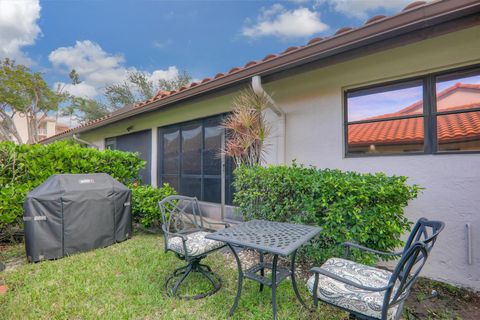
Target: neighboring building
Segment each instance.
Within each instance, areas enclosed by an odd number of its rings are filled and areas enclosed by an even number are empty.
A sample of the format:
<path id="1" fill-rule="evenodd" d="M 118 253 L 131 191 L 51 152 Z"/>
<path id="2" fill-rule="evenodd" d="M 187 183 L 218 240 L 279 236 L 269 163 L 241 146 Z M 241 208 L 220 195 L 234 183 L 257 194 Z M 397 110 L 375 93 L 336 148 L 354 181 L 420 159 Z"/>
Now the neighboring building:
<path id="1" fill-rule="evenodd" d="M 39 123 L 38 130 L 39 140 L 45 139 L 65 131 L 70 128 L 66 124 L 58 123 L 56 118 L 52 117 L 46 117 Z M 13 117 L 13 121 L 21 138 L 23 143 L 27 143 L 28 139 L 28 127 L 27 120 L 24 115 L 18 113 Z"/>
<path id="2" fill-rule="evenodd" d="M 212 209 L 229 216 L 231 165 L 216 154 L 226 138 L 218 123 L 224 114 L 229 112 L 232 99 L 244 86 L 253 85 L 256 90 L 261 90 L 260 79 L 267 93 L 272 93 L 276 104 L 265 115 L 274 129 L 266 162 L 272 164 L 296 162 L 319 167 L 409 176 L 409 182 L 421 185 L 426 190 L 405 209 L 408 217 L 412 222 L 423 216 L 446 221 L 446 228 L 439 239 L 424 272 L 431 277 L 480 290 L 480 58 L 480 2 L 476 0 L 447 0 L 428 3 L 416 2 L 392 17 L 375 16 L 358 29 L 342 28 L 331 37 L 312 39 L 306 46 L 292 47 L 277 55 L 272 54 L 259 61 L 252 61 L 174 92 L 159 92 L 157 96 L 145 102 L 46 139 L 44 143 L 68 137 L 74 134 L 103 148 L 107 146 L 140 152 L 148 164 L 146 175 L 153 186 L 169 181 L 181 194 L 194 195 L 207 202 Z"/>

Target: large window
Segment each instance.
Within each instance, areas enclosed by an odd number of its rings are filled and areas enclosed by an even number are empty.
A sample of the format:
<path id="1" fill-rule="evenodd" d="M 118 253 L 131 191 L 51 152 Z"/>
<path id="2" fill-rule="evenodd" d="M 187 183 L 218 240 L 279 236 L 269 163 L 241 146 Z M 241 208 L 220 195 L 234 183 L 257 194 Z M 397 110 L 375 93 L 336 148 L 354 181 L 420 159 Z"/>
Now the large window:
<path id="1" fill-rule="evenodd" d="M 369 155 L 464 152 L 480 151 L 480 70 L 475 69 L 447 73 L 427 75 L 420 78 L 365 88 L 347 91 L 345 98 L 346 155 Z"/>
<path id="2" fill-rule="evenodd" d="M 224 131 L 220 125 L 222 117 L 218 116 L 160 128 L 159 129 L 159 154 L 158 158 L 159 164 L 159 183 L 168 183 L 182 195 L 195 196 L 200 200 L 217 203 L 221 203 L 222 179 L 222 161 L 220 153 L 224 136 Z M 230 205 L 232 201 L 232 173 L 233 167 L 231 161 L 228 157 L 225 161 L 225 202 Z"/>

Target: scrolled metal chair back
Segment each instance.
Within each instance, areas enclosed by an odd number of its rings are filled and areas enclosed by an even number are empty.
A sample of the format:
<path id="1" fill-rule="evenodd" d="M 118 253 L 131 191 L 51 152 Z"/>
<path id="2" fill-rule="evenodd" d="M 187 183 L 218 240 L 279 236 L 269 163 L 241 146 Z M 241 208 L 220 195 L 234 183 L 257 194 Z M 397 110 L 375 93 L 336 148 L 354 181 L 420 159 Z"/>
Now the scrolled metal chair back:
<path id="1" fill-rule="evenodd" d="M 407 241 L 401 258 L 392 274 L 389 281 L 390 289 L 386 291 L 382 313 L 382 319 L 387 319 L 387 313 L 389 308 L 395 305 L 400 304 L 399 310 L 401 310 L 404 302 L 423 268 L 439 234 L 444 228 L 445 224 L 440 221 L 431 221 L 425 218 L 421 218 L 416 223 Z"/>
<path id="2" fill-rule="evenodd" d="M 428 257 L 428 252 L 425 243 L 421 242 L 414 242 L 400 260 L 392 274 L 389 283 L 390 289 L 385 292 L 384 304 L 382 312 L 382 319 L 387 319 L 388 309 L 400 303 L 400 309 L 402 309 L 403 304 L 422 269 L 425 264 Z"/>
<path id="3" fill-rule="evenodd" d="M 439 233 L 443 230 L 445 226 L 444 222 L 438 221 L 429 220 L 425 218 L 420 218 L 416 223 L 410 234 L 409 238 L 407 240 L 404 249 L 404 253 L 416 242 L 421 241 L 426 244 L 426 248 L 429 254 L 435 243 Z"/>
<path id="4" fill-rule="evenodd" d="M 168 234 L 169 232 L 176 233 L 185 234 L 204 229 L 204 224 L 197 198 L 178 195 L 173 195 L 165 198 L 158 203 L 161 212 L 163 225 L 162 227 Z"/>

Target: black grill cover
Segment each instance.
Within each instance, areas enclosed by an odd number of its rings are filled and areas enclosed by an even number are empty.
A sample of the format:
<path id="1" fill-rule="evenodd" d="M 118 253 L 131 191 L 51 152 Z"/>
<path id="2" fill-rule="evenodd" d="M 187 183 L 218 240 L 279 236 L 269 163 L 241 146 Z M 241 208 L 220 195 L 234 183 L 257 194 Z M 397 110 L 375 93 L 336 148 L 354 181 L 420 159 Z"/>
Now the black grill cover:
<path id="1" fill-rule="evenodd" d="M 23 216 L 27 257 L 29 261 L 34 262 L 47 259 L 55 259 L 78 252 L 87 251 L 96 248 L 108 246 L 114 243 L 123 241 L 131 237 L 132 232 L 131 211 L 131 191 L 125 186 L 117 181 L 107 174 L 99 173 L 95 174 L 60 174 L 51 176 L 42 184 L 28 194 L 24 204 L 24 212 Z"/>

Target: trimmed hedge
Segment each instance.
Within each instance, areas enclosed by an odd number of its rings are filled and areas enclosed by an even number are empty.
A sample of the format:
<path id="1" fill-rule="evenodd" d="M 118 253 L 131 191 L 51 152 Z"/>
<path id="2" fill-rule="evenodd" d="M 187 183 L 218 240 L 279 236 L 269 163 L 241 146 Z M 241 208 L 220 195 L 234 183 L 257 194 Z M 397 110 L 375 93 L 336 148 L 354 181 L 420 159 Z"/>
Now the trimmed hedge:
<path id="1" fill-rule="evenodd" d="M 417 197 L 420 187 L 406 184 L 407 178 L 402 176 L 387 176 L 383 173 L 371 174 L 363 174 L 352 172 L 343 172 L 339 170 L 319 170 L 313 167 L 304 167 L 293 163 L 293 166 L 240 167 L 235 170 L 234 185 L 235 189 L 234 202 L 239 207 L 244 219 L 249 220 L 254 218 L 275 221 L 317 225 L 323 228 L 321 235 L 314 240 L 311 246 L 307 246 L 302 249 L 301 256 L 320 263 L 332 256 L 342 256 L 343 250 L 341 244 L 345 241 L 354 241 L 378 250 L 389 251 L 403 244 L 399 237 L 410 229 L 410 224 L 403 214 L 403 210 L 409 201 Z M 375 257 L 355 252 L 356 258 L 365 263 L 375 262 Z"/>
<path id="2" fill-rule="evenodd" d="M 161 214 L 158 205 L 159 201 L 168 196 L 176 194 L 176 191 L 172 187 L 167 184 L 165 184 L 160 188 L 149 186 L 136 186 L 132 188 L 132 211 L 133 219 L 145 227 L 160 226 L 162 222 Z"/>
<path id="3" fill-rule="evenodd" d="M 63 173 L 88 173 L 105 172 L 126 185 L 130 185 L 139 179 L 139 170 L 144 167 L 145 162 L 139 158 L 138 154 L 112 150 L 101 151 L 90 148 L 85 148 L 70 141 L 61 141 L 46 145 L 16 145 L 10 142 L 0 142 L 0 233 L 10 227 L 21 226 L 24 199 L 28 192 L 42 183 L 51 175 Z"/>

